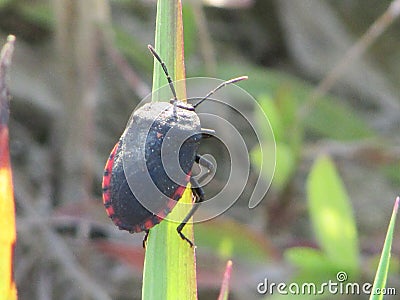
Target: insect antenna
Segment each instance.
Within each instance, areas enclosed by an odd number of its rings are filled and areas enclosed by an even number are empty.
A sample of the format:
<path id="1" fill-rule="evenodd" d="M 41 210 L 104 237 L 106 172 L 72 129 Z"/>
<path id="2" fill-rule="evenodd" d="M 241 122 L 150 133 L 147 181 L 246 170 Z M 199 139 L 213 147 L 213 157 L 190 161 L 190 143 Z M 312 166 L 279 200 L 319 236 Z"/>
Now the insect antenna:
<path id="1" fill-rule="evenodd" d="M 207 99 L 216 92 L 223 87 L 224 87 L 227 85 L 238 82 L 244 80 L 248 79 L 248 76 L 239 76 L 241 77 L 234 78 L 223 82 L 214 89 L 208 93 L 208 94 L 195 104 L 192 106 L 195 108 L 200 104 Z"/>
<path id="2" fill-rule="evenodd" d="M 154 48 L 150 45 L 148 45 L 148 48 L 154 57 L 158 60 L 161 65 L 166 76 L 171 90 L 174 98 L 174 102 L 176 102 L 177 101 L 177 97 L 174 85 L 172 80 L 168 72 L 167 68 L 165 64 L 160 57 Z"/>

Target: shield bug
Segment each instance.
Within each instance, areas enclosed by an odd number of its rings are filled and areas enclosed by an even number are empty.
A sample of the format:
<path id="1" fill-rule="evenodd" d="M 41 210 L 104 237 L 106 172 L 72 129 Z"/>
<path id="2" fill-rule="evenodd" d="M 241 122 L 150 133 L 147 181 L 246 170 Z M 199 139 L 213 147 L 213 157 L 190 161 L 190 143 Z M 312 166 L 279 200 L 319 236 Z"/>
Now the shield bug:
<path id="1" fill-rule="evenodd" d="M 194 200 L 193 206 L 187 215 L 177 227 L 177 233 L 193 247 L 192 242 L 182 233 L 182 229 L 198 208 L 200 203 L 204 200 L 204 192 L 190 172 L 195 162 L 207 168 L 209 172 L 213 169 L 213 164 L 197 153 L 201 139 L 213 136 L 214 130 L 200 128 L 200 120 L 195 111 L 196 107 L 224 86 L 246 79 L 246 76 L 239 77 L 223 82 L 205 96 L 192 105 L 178 100 L 173 82 L 164 63 L 153 47 L 149 45 L 149 50 L 161 65 L 168 81 L 173 98 L 169 102 L 154 102 L 145 104 L 133 113 L 125 130 L 111 152 L 105 166 L 102 185 L 104 206 L 108 215 L 119 229 L 128 231 L 132 233 L 146 231 L 146 237 L 150 229 L 164 219 L 173 208 L 184 192 L 187 185 L 190 181 Z M 168 151 L 167 143 L 172 144 L 174 139 L 183 140 L 178 151 Z M 177 156 L 177 165 L 167 168 L 164 162 L 174 159 L 173 155 Z M 158 193 L 150 194 L 149 190 L 154 187 Z M 208 174 L 204 174 L 198 179 L 201 181 Z"/>

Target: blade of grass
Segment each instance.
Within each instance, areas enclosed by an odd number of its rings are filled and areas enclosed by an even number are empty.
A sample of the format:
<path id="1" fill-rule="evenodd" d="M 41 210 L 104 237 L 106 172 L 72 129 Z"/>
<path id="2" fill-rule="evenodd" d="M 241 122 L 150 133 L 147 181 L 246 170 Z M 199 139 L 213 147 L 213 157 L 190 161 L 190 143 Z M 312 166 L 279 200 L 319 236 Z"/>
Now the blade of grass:
<path id="1" fill-rule="evenodd" d="M 229 284 L 231 276 L 232 270 L 232 262 L 230 259 L 227 263 L 226 268 L 224 274 L 223 281 L 221 287 L 220 293 L 218 299 L 219 300 L 228 300 L 229 292 Z"/>
<path id="2" fill-rule="evenodd" d="M 354 275 L 358 272 L 359 260 L 359 252 L 357 231 L 350 201 L 343 183 L 336 169 L 332 160 L 327 156 L 321 156 L 315 162 L 307 180 L 307 191 L 309 211 L 316 237 L 321 248 L 330 260 L 340 268 Z"/>
<path id="3" fill-rule="evenodd" d="M 387 277 L 388 273 L 391 254 L 391 248 L 392 244 L 395 225 L 396 218 L 399 206 L 400 197 L 397 197 L 395 203 L 389 225 L 382 252 L 381 256 L 376 275 L 374 281 L 371 295 L 369 299 L 374 300 L 383 299 L 383 293 L 373 293 L 378 289 L 382 291 L 386 286 Z"/>
<path id="4" fill-rule="evenodd" d="M 196 266 L 195 261 L 194 248 L 190 248 L 187 242 L 182 240 L 176 230 L 178 223 L 165 220 L 151 230 L 146 249 L 143 279 L 142 299 L 197 299 Z M 168 68 L 173 81 L 185 79 L 183 36 L 182 13 L 181 0 L 158 0 L 157 5 L 155 48 L 157 52 L 164 61 Z M 153 101 L 171 99 L 171 93 L 166 94 L 167 89 L 161 92 L 156 91 L 168 83 L 161 66 L 155 60 L 153 79 Z M 191 191 L 188 186 L 184 194 L 169 216 L 173 220 L 183 220 L 192 202 Z M 175 88 L 179 99 L 186 99 L 186 88 L 183 80 Z M 193 227 L 190 221 L 184 228 L 184 234 L 193 242 Z"/>
<path id="5" fill-rule="evenodd" d="M 15 37 L 10 35 L 7 39 L 7 43 L 3 48 L 0 55 L 0 216 L 0 272 L 0 299 L 12 300 L 17 299 L 17 293 L 13 275 L 13 256 L 16 239 L 15 218 L 15 206 L 13 189 L 12 174 L 9 151 L 9 132 L 8 128 L 9 110 L 9 96 L 6 84 L 6 72 L 11 63 L 11 59 L 14 47 Z"/>

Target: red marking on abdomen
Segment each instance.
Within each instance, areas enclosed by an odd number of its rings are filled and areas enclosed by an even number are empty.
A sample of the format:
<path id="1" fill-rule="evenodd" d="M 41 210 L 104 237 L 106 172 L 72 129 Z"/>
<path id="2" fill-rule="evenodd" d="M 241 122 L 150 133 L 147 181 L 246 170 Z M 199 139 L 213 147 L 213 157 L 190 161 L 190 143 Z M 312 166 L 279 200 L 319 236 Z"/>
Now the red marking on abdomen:
<path id="1" fill-rule="evenodd" d="M 120 229 L 127 230 L 131 232 L 137 232 L 147 231 L 154 226 L 164 219 L 171 211 L 175 206 L 177 202 L 182 196 L 187 186 L 178 186 L 178 187 L 166 204 L 164 208 L 154 215 L 148 218 L 139 224 L 133 226 L 129 228 L 121 224 L 121 220 L 115 215 L 114 209 L 112 205 L 111 192 L 110 186 L 111 182 L 112 171 L 114 163 L 115 155 L 118 149 L 119 141 L 114 147 L 111 152 L 109 158 L 106 163 L 104 170 L 102 185 L 103 193 L 103 203 L 105 207 L 107 214 L 112 220 Z M 185 176 L 186 183 L 190 182 L 191 172 Z"/>
<path id="2" fill-rule="evenodd" d="M 108 216 L 111 217 L 114 215 L 114 210 L 111 205 L 111 193 L 110 189 L 111 179 L 112 170 L 114 162 L 115 155 L 118 148 L 119 142 L 114 146 L 114 147 L 111 152 L 109 158 L 106 163 L 104 170 L 103 181 L 102 180 L 103 198 L 103 204 L 105 205 L 106 211 Z"/>
<path id="3" fill-rule="evenodd" d="M 170 213 L 177 203 L 177 202 L 182 196 L 186 188 L 186 186 L 179 186 L 171 197 L 168 201 L 165 208 L 159 211 L 156 215 L 158 221 L 161 221 Z M 191 174 L 191 170 L 186 176 L 185 180 L 187 184 L 190 180 Z"/>

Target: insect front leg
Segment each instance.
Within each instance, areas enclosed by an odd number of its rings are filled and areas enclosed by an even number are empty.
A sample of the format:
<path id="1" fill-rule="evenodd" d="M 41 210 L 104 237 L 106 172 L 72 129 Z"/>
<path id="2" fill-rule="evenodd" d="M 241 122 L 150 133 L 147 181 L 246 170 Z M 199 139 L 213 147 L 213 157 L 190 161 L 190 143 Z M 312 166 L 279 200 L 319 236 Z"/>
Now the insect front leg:
<path id="1" fill-rule="evenodd" d="M 142 244 L 143 248 L 146 249 L 147 240 L 149 235 L 149 230 L 145 230 L 145 235 L 143 239 Z"/>
<path id="2" fill-rule="evenodd" d="M 177 226 L 177 231 L 181 238 L 189 243 L 190 247 L 193 247 L 193 242 L 188 239 L 182 232 L 183 229 L 189 220 L 194 214 L 199 207 L 201 202 L 205 201 L 204 193 L 203 189 L 198 184 L 197 180 L 192 177 L 190 180 L 190 182 L 192 186 L 192 191 L 195 197 L 195 202 L 194 200 L 193 206 L 189 212 L 178 227 Z"/>
<path id="3" fill-rule="evenodd" d="M 195 158 L 195 162 L 201 166 L 206 168 L 207 170 L 207 172 L 200 176 L 197 180 L 197 181 L 201 183 L 204 179 L 210 175 L 210 173 L 213 173 L 215 169 L 214 163 L 209 160 L 203 156 L 197 154 Z"/>

